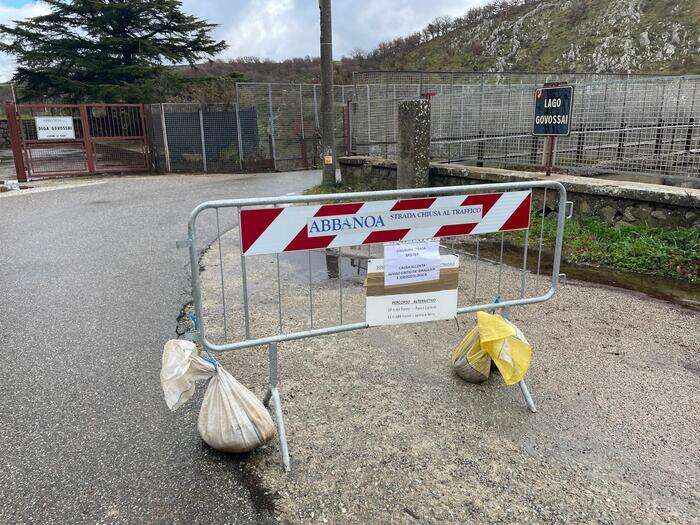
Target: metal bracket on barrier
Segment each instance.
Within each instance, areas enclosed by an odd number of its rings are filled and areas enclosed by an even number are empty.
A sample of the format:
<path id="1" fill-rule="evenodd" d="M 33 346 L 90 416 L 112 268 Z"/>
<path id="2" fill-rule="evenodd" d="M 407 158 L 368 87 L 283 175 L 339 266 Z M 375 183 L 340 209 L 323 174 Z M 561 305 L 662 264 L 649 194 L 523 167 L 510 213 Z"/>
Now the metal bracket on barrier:
<path id="1" fill-rule="evenodd" d="M 565 203 L 565 207 L 566 219 L 568 219 L 572 218 L 573 214 L 573 201 L 566 201 Z"/>
<path id="2" fill-rule="evenodd" d="M 176 241 L 176 248 L 180 249 L 185 248 L 189 248 L 192 244 L 192 240 L 190 239 L 186 239 L 184 240 L 180 240 Z"/>
<path id="3" fill-rule="evenodd" d="M 558 281 L 561 286 L 565 286 L 567 283 L 567 277 L 565 273 L 559 273 L 558 276 Z"/>

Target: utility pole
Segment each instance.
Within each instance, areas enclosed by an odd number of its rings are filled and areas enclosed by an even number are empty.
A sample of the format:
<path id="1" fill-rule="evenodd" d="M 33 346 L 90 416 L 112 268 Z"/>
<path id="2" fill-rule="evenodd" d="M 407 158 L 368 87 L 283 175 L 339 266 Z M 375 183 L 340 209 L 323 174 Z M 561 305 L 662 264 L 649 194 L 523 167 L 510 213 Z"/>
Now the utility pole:
<path id="1" fill-rule="evenodd" d="M 331 0 L 319 0 L 320 18 L 320 47 L 321 69 L 321 96 L 323 171 L 322 185 L 329 186 L 335 184 L 334 130 L 333 74 L 332 43 L 332 31 Z"/>

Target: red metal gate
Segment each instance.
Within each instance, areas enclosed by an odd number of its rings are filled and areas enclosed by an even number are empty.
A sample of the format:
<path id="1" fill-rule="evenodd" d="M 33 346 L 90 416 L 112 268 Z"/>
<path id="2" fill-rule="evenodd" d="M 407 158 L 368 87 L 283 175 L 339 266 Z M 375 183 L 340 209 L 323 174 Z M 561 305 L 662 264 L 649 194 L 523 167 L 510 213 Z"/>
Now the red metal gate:
<path id="1" fill-rule="evenodd" d="M 143 105 L 137 104 L 19 104 L 6 102 L 5 107 L 8 120 L 8 127 L 18 180 L 23 181 L 34 178 L 40 178 L 114 172 L 148 171 L 150 167 L 148 142 Z"/>

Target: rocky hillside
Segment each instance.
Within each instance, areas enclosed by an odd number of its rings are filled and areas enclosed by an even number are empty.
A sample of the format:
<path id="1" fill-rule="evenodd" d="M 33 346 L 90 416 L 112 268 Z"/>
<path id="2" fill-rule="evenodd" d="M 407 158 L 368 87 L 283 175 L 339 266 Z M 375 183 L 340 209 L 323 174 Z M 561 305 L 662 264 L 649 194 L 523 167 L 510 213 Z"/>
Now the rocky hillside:
<path id="1" fill-rule="evenodd" d="M 367 65 L 395 69 L 545 71 L 636 72 L 663 72 L 700 73 L 700 0 L 510 0 L 475 9 L 456 19 L 438 18 L 421 32 L 380 45 L 377 49 L 358 58 Z"/>

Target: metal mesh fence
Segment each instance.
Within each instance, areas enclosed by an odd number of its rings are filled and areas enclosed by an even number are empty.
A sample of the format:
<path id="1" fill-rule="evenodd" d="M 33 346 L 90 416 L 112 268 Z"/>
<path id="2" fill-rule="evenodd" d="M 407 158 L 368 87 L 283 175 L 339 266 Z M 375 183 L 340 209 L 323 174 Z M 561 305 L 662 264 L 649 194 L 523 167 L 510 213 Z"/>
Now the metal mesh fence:
<path id="1" fill-rule="evenodd" d="M 535 89 L 546 82 L 566 82 L 574 85 L 575 90 L 571 136 L 558 138 L 555 156 L 555 165 L 568 171 L 601 174 L 608 173 L 687 178 L 700 177 L 700 97 L 697 93 L 700 76 L 670 77 L 582 74 L 539 75 L 535 74 L 391 72 L 369 72 L 354 74 L 356 93 L 352 116 L 352 144 L 357 153 L 389 157 L 396 156 L 397 103 L 402 100 L 431 97 L 431 157 L 437 160 L 509 167 L 542 165 L 544 139 L 531 136 L 533 117 L 533 98 Z"/>
<path id="2" fill-rule="evenodd" d="M 320 167 L 321 136 L 320 131 L 320 86 L 311 84 L 271 83 L 238 83 L 236 87 L 236 104 L 209 104 L 205 105 L 182 103 L 152 104 L 149 109 L 150 136 L 155 167 L 161 171 L 212 172 L 234 172 L 238 171 L 285 170 Z M 352 86 L 335 86 L 336 126 L 336 152 L 343 155 L 349 146 L 349 122 L 345 109 L 354 90 Z"/>

